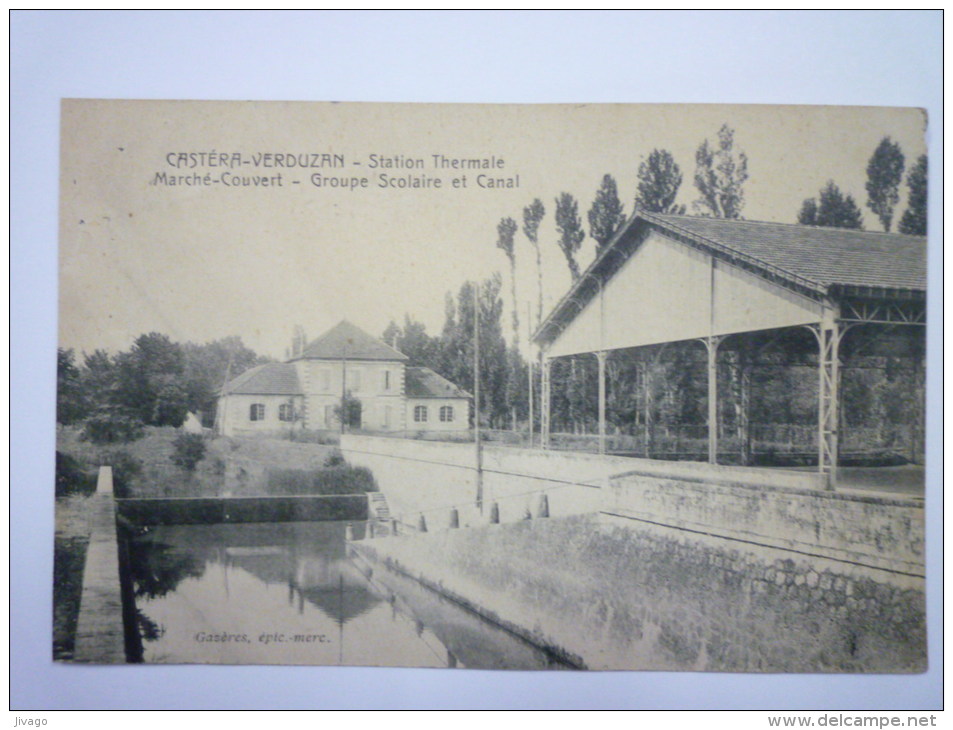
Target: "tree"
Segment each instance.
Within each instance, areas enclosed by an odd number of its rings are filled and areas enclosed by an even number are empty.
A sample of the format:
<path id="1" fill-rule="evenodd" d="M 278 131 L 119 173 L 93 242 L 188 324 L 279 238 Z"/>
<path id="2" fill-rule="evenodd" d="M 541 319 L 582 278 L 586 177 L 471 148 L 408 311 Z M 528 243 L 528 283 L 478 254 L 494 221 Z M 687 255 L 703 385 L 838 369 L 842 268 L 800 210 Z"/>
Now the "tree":
<path id="1" fill-rule="evenodd" d="M 56 415 L 57 423 L 68 425 L 80 421 L 87 415 L 89 408 L 83 390 L 80 370 L 75 362 L 73 349 L 57 348 L 57 402 Z"/>
<path id="2" fill-rule="evenodd" d="M 797 217 L 797 222 L 802 225 L 816 226 L 818 217 L 818 208 L 816 198 L 809 198 L 802 201 L 802 206 Z"/>
<path id="3" fill-rule="evenodd" d="M 908 206 L 900 220 L 898 227 L 899 232 L 911 235 L 926 235 L 927 231 L 927 155 L 921 155 L 910 171 L 907 178 L 908 192 Z"/>
<path id="4" fill-rule="evenodd" d="M 408 357 L 408 366 L 417 367 L 434 367 L 439 355 L 439 341 L 427 334 L 425 325 L 405 313 L 404 325 L 402 329 L 392 322 L 384 334 L 384 339 L 402 353 Z M 388 338 L 389 333 L 394 339 Z"/>
<path id="5" fill-rule="evenodd" d="M 686 206 L 674 204 L 682 179 L 682 174 L 671 153 L 666 150 L 654 149 L 639 166 L 637 192 L 635 200 L 636 207 L 646 211 L 667 214 L 684 214 Z"/>
<path id="6" fill-rule="evenodd" d="M 116 359 L 117 373 L 116 404 L 125 408 L 146 425 L 179 427 L 184 420 L 189 408 L 189 395 L 183 380 L 185 362 L 181 347 L 162 334 L 153 332 L 137 338 L 129 352 L 120 354 Z"/>
<path id="7" fill-rule="evenodd" d="M 360 400 L 354 396 L 349 389 L 338 404 L 334 406 L 333 411 L 335 417 L 339 423 L 344 423 L 345 429 L 360 429 L 362 422 L 362 404 Z"/>
<path id="8" fill-rule="evenodd" d="M 819 202 L 813 198 L 805 200 L 798 215 L 798 223 L 803 225 L 820 226 L 854 229 L 862 230 L 862 213 L 850 195 L 844 195 L 833 181 L 828 181 L 827 185 L 820 191 Z"/>
<path id="9" fill-rule="evenodd" d="M 538 298 L 536 324 L 537 329 L 541 322 L 543 303 L 543 281 L 542 276 L 541 253 L 538 237 L 538 231 L 541 221 L 545 214 L 544 204 L 537 198 L 529 205 L 523 208 L 523 232 L 535 250 L 538 285 Z"/>
<path id="10" fill-rule="evenodd" d="M 905 160 L 900 146 L 888 137 L 884 137 L 870 158 L 867 168 L 867 205 L 877 216 L 886 231 L 890 231 L 893 215 L 893 211 L 899 200 L 898 188 L 902 180 Z"/>
<path id="11" fill-rule="evenodd" d="M 392 347 L 399 350 L 397 343 L 401 333 L 401 330 L 394 320 L 391 320 L 387 327 L 382 334 L 382 340 Z"/>
<path id="12" fill-rule="evenodd" d="M 502 332 L 502 300 L 500 296 L 501 278 L 498 273 L 480 283 L 466 282 L 461 287 L 455 301 L 451 295 L 447 294 L 446 318 L 440 341 L 441 352 L 439 373 L 470 393 L 474 393 L 474 323 L 478 316 L 480 332 L 480 410 L 482 418 L 500 425 L 504 424 L 509 413 L 506 398 L 506 387 L 509 358 Z M 473 287 L 477 287 L 478 307 L 475 308 Z"/>
<path id="13" fill-rule="evenodd" d="M 519 326 L 518 305 L 516 293 L 516 281 L 515 277 L 516 271 L 514 238 L 518 228 L 516 221 L 509 217 L 501 219 L 497 227 L 498 237 L 496 246 L 505 253 L 509 262 L 511 277 L 512 313 L 513 345 L 518 347 L 519 337 Z"/>
<path id="14" fill-rule="evenodd" d="M 698 214 L 710 217 L 733 219 L 739 218 L 744 204 L 743 186 L 748 177 L 747 166 L 747 157 L 743 151 L 734 151 L 734 130 L 724 123 L 718 133 L 718 147 L 712 147 L 706 138 L 696 151 L 696 168 L 694 183 L 702 197 L 694 203 L 694 209 Z"/>
<path id="15" fill-rule="evenodd" d="M 607 174 L 603 176 L 601 185 L 597 192 L 593 203 L 587 215 L 591 237 L 597 241 L 597 254 L 601 252 L 625 222 L 624 207 L 619 199 L 616 182 L 612 175 Z"/>
<path id="16" fill-rule="evenodd" d="M 514 238 L 518 228 L 516 221 L 511 218 L 502 218 L 497 228 L 498 234 L 497 247 L 504 251 L 509 261 L 510 269 L 512 312 L 512 352 L 508 355 L 506 390 L 505 396 L 506 404 L 510 411 L 513 429 L 516 429 L 517 418 L 516 403 L 521 390 L 521 381 L 517 381 L 519 370 L 516 366 L 519 348 L 519 320 L 516 281 L 515 244 Z"/>
<path id="17" fill-rule="evenodd" d="M 574 284 L 579 279 L 580 271 L 575 256 L 585 236 L 579 216 L 577 202 L 571 194 L 564 192 L 556 199 L 556 210 L 555 214 L 557 230 L 560 234 L 558 245 L 565 255 Z"/>
<path id="18" fill-rule="evenodd" d="M 227 374 L 229 378 L 233 378 L 253 367 L 268 362 L 268 358 L 260 356 L 244 344 L 239 336 L 230 336 L 202 344 L 187 342 L 179 346 L 183 357 L 183 368 L 180 383 L 185 390 L 188 410 L 202 413 L 204 425 L 209 425 L 217 407 L 217 399 L 222 389 Z M 295 338 L 299 343 L 304 336 L 303 329 L 296 327 Z"/>

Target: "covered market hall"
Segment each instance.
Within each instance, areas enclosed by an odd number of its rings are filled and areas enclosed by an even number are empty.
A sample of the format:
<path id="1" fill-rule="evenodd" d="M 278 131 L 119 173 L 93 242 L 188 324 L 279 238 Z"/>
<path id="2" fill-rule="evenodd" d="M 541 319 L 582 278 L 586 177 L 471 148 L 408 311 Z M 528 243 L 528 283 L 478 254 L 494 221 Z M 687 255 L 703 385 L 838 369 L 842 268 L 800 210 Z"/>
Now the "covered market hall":
<path id="1" fill-rule="evenodd" d="M 593 417 L 600 454 L 609 452 L 614 435 L 642 429 L 649 444 L 659 407 L 649 396 L 679 400 L 673 422 L 695 424 L 709 463 L 753 463 L 769 451 L 777 466 L 816 466 L 829 490 L 839 485 L 838 464 L 865 458 L 871 463 L 922 464 L 924 447 L 927 245 L 924 237 L 775 223 L 656 214 L 637 210 L 543 321 L 533 337 L 542 352 L 541 435 L 543 448 L 554 448 L 553 403 L 560 395 L 552 373 L 562 363 L 586 362 L 593 370 Z M 760 419 L 789 426 L 786 446 L 766 448 L 755 427 Z"/>

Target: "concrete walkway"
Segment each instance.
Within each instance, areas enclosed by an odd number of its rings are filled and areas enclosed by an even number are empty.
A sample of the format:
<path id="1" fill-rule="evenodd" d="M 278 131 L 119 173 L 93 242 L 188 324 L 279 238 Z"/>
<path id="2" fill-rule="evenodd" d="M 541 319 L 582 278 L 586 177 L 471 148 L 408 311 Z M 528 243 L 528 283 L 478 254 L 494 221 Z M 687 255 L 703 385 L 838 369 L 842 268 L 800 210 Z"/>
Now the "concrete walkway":
<path id="1" fill-rule="evenodd" d="M 126 663 L 126 658 L 115 512 L 115 502 L 112 491 L 111 467 L 101 467 L 97 491 L 89 500 L 91 534 L 87 550 L 73 661 L 89 663 Z"/>

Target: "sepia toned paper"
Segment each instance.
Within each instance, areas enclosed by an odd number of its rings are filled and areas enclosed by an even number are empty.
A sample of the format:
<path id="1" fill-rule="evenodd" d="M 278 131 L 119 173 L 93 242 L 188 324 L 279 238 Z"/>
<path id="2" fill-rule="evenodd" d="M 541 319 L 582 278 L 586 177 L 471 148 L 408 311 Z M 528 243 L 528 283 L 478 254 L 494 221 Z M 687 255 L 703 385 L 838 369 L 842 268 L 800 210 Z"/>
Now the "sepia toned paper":
<path id="1" fill-rule="evenodd" d="M 169 457 L 173 437 L 191 425 L 151 426 L 134 442 L 96 445 L 83 435 L 84 417 L 115 414 L 105 402 L 85 402 L 82 418 L 58 426 L 58 451 L 120 474 L 124 458 L 138 461 L 131 487 L 97 492 L 106 519 L 75 498 L 58 501 L 58 536 L 78 540 L 75 647 L 58 659 L 93 662 L 357 665 L 521 669 L 607 669 L 796 672 L 918 672 L 927 667 L 924 602 L 922 441 L 926 239 L 896 233 L 911 200 L 909 175 L 926 151 L 922 110 L 889 108 L 686 105 L 470 105 L 64 100 L 61 131 L 59 347 L 88 375 L 91 357 L 120 358 L 149 333 L 194 346 L 234 337 L 264 359 L 269 384 L 240 391 L 238 365 L 230 359 L 216 382 L 216 412 L 190 414 L 192 432 L 205 440 L 205 461 L 191 472 Z M 321 472 L 337 450 L 350 466 L 368 469 L 382 497 L 357 495 L 368 510 L 333 519 L 290 519 L 268 488 L 278 471 Z M 473 333 L 455 361 L 433 350 L 432 361 L 405 360 L 387 327 L 417 323 L 433 339 L 464 323 L 465 284 L 494 281 L 498 332 Z M 745 431 L 752 453 L 724 452 L 746 423 L 743 377 L 762 384 L 761 411 L 782 386 L 764 374 L 785 364 L 798 369 L 784 387 L 806 389 L 794 402 L 823 411 L 827 386 L 852 409 L 824 425 L 807 409 Z M 701 147 L 714 152 L 727 129 L 734 163 L 744 160 L 742 207 L 729 228 L 700 200 Z M 904 161 L 889 233 L 868 203 L 871 156 L 885 138 L 902 150 Z M 797 223 L 806 199 L 819 201 L 830 182 L 855 203 L 867 236 Z M 668 211 L 639 211 L 634 205 L 648 158 L 662 150 L 678 165 L 679 189 Z M 623 216 L 603 251 L 591 235 L 590 208 L 606 175 L 616 183 Z M 574 253 L 576 278 L 559 243 L 567 224 L 555 215 L 563 193 L 574 197 L 582 241 Z M 343 334 L 343 349 L 310 347 L 344 322 L 383 344 L 377 357 L 358 335 Z M 407 368 L 436 372 L 445 393 L 413 394 Z M 513 356 L 521 362 L 521 379 L 493 392 L 494 369 Z M 362 403 L 359 423 L 340 428 L 333 410 L 351 396 Z M 478 386 L 469 369 L 478 340 L 507 343 L 513 354 L 482 350 Z M 97 577 L 91 556 L 117 552 L 121 577 Z M 526 233 L 525 209 L 538 199 L 545 209 L 534 246 Z M 514 224 L 512 261 L 498 244 L 507 217 Z M 822 362 L 831 322 L 845 349 Z M 706 355 L 712 353 L 721 387 L 705 391 Z M 474 394 L 480 385 L 481 442 L 472 438 Z M 716 398 L 722 452 L 706 428 Z M 823 469 L 823 443 L 850 462 Z M 298 379 L 285 392 L 270 378 L 281 371 Z M 860 408 L 869 389 L 882 411 Z M 675 406 L 676 380 L 692 393 Z M 495 409 L 493 398 L 512 398 L 513 410 Z"/>

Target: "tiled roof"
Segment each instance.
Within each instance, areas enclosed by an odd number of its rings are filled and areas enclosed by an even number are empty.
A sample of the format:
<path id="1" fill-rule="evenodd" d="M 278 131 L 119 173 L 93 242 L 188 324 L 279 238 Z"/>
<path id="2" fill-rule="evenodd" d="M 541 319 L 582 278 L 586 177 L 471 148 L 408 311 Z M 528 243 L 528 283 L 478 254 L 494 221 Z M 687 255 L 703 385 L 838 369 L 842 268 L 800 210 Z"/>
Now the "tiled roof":
<path id="1" fill-rule="evenodd" d="M 407 398 L 470 398 L 470 394 L 428 368 L 422 367 L 407 367 L 405 371 L 405 394 Z"/>
<path id="2" fill-rule="evenodd" d="M 638 210 L 628 220 L 549 314 L 534 334 L 533 339 L 540 343 L 552 342 L 562 328 L 575 317 L 581 306 L 597 295 L 603 282 L 611 278 L 641 245 L 640 232 L 655 229 L 663 235 L 699 248 L 761 276 L 814 297 L 858 296 L 884 298 L 921 299 L 925 296 L 927 240 L 923 237 L 765 222 L 657 214 Z"/>
<path id="3" fill-rule="evenodd" d="M 828 228 L 764 222 L 639 213 L 647 220 L 678 231 L 685 231 L 823 287 L 845 286 L 926 291 L 926 239 L 922 237 L 834 228 Z"/>
<path id="4" fill-rule="evenodd" d="M 403 361 L 408 359 L 405 355 L 381 341 L 375 338 L 349 322 L 342 320 L 339 324 L 307 345 L 301 354 L 291 359 L 323 359 L 338 360 L 342 359 L 359 360 Z"/>
<path id="5" fill-rule="evenodd" d="M 230 381 L 225 388 L 225 394 L 287 395 L 301 395 L 302 393 L 294 364 L 289 363 L 271 363 L 255 367 L 239 375 Z"/>

